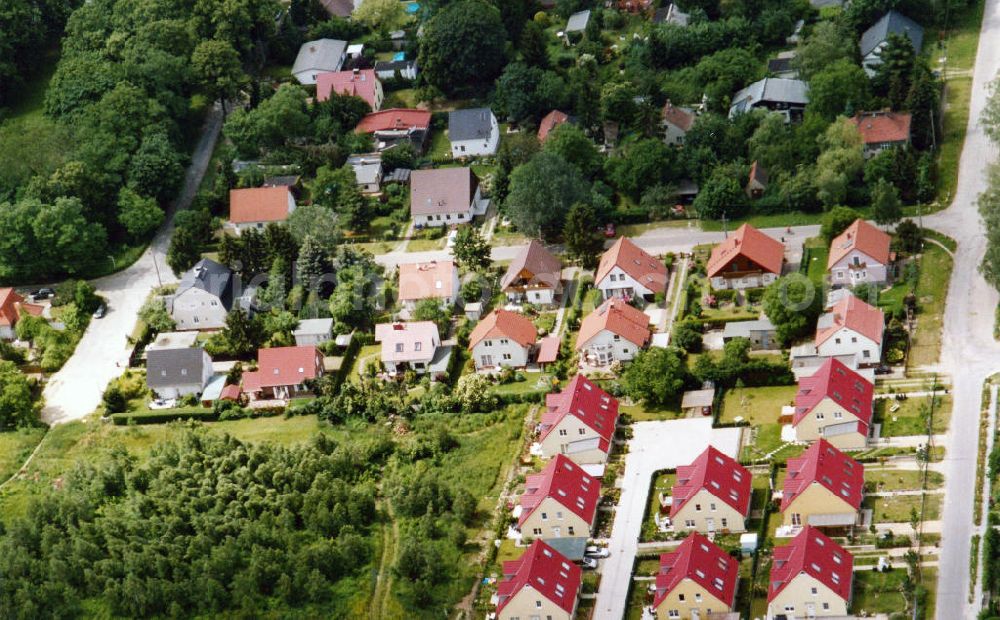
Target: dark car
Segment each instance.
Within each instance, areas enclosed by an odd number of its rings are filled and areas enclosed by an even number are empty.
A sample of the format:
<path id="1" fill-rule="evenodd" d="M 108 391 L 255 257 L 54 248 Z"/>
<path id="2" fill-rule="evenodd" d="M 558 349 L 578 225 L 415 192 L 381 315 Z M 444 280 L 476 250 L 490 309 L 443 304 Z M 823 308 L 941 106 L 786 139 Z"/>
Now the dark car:
<path id="1" fill-rule="evenodd" d="M 39 300 L 44 300 L 52 298 L 55 294 L 54 290 L 50 288 L 41 288 L 35 291 L 34 291 L 29 294 L 30 298 L 34 301 Z"/>
<path id="2" fill-rule="evenodd" d="M 877 375 L 892 374 L 892 368 L 887 365 L 881 365 L 876 367 L 874 371 L 875 374 Z"/>
<path id="3" fill-rule="evenodd" d="M 107 304 L 101 303 L 99 307 L 95 310 L 92 316 L 95 319 L 100 319 L 104 317 L 106 313 L 107 309 Z"/>

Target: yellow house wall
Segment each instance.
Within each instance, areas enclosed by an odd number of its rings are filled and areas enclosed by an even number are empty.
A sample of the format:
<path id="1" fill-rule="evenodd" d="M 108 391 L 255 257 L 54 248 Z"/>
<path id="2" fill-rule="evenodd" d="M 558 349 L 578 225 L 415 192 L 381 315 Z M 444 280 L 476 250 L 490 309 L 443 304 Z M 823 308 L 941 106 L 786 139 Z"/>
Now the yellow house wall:
<path id="1" fill-rule="evenodd" d="M 808 488 L 792 501 L 783 513 L 783 525 L 792 525 L 792 515 L 796 513 L 801 515 L 801 526 L 808 525 L 808 515 L 827 514 L 844 514 L 851 513 L 856 515 L 856 510 L 845 501 L 835 495 L 819 483 L 813 482 Z"/>
<path id="2" fill-rule="evenodd" d="M 590 535 L 591 524 L 587 523 L 573 512 L 552 498 L 545 498 L 525 521 L 521 527 L 521 533 L 523 537 L 533 539 L 537 538 L 586 537 Z M 541 529 L 540 533 L 535 532 L 536 528 Z M 541 518 L 544 512 L 546 519 Z M 573 528 L 572 534 L 569 528 Z"/>
<path id="3" fill-rule="evenodd" d="M 672 517 L 675 530 L 680 531 L 697 531 L 701 533 L 709 532 L 708 523 L 709 518 L 714 521 L 714 530 L 718 532 L 724 530 L 732 532 L 745 532 L 745 517 L 724 501 L 710 493 L 705 489 L 701 489 Z M 693 520 L 695 523 L 694 527 L 689 527 L 684 523 L 688 520 Z M 726 518 L 726 526 L 722 525 L 722 518 Z M 700 504 L 701 510 L 695 510 Z M 715 507 L 714 512 L 712 508 L 713 503 Z"/>
<path id="4" fill-rule="evenodd" d="M 793 613 L 798 617 L 806 617 L 810 610 L 809 604 L 814 605 L 814 617 L 837 616 L 845 616 L 848 612 L 849 601 L 844 600 L 826 586 L 811 576 L 803 573 L 795 577 L 769 604 L 769 617 L 781 613 Z M 828 609 L 823 609 L 823 603 L 829 605 Z M 786 606 L 794 607 L 786 612 Z M 814 587 L 817 594 L 811 593 Z"/>
<path id="5" fill-rule="evenodd" d="M 703 620 L 709 612 L 716 613 L 732 611 L 730 607 L 713 594 L 690 578 L 685 578 L 668 594 L 656 609 L 656 620 L 675 620 L 669 616 L 669 611 L 674 610 L 678 611 L 680 620 L 691 620 L 693 611 L 697 611 Z M 698 602 L 696 595 L 700 595 L 701 602 Z M 680 599 L 683 594 L 683 601 Z"/>
<path id="6" fill-rule="evenodd" d="M 571 442 L 596 438 L 600 438 L 599 434 L 589 426 L 585 424 L 574 415 L 566 415 L 549 433 L 540 444 L 545 457 L 550 458 L 558 454 L 563 453 L 562 446 Z M 606 454 L 599 449 L 595 449 L 565 455 L 578 464 L 599 464 L 606 462 Z M 559 430 L 566 430 L 566 436 L 560 436 Z"/>
<path id="7" fill-rule="evenodd" d="M 830 398 L 825 398 L 795 426 L 796 438 L 800 441 L 813 441 L 823 437 L 839 449 L 853 449 L 866 447 L 866 436 L 861 433 L 851 433 L 829 437 L 820 434 L 820 428 L 852 421 L 857 421 L 858 417 Z M 838 419 L 833 416 L 838 412 L 843 416 Z M 815 417 L 819 413 L 823 415 L 822 420 Z"/>
<path id="8" fill-rule="evenodd" d="M 572 620 L 573 614 L 567 614 L 563 609 L 529 586 L 521 589 L 508 603 L 498 615 L 498 620 L 531 620 L 536 617 L 545 620 L 550 617 L 554 620 Z M 567 597 L 575 594 L 567 591 Z M 574 601 L 574 613 L 576 602 Z"/>

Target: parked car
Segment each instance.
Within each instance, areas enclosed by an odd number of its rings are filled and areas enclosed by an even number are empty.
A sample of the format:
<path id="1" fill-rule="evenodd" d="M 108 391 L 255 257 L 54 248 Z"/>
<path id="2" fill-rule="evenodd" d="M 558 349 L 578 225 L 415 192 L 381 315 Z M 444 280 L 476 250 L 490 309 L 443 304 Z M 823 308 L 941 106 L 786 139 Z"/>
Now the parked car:
<path id="1" fill-rule="evenodd" d="M 603 234 L 607 238 L 614 238 L 616 235 L 616 227 L 614 223 L 608 223 L 604 228 Z"/>
<path id="2" fill-rule="evenodd" d="M 149 410 L 155 410 L 168 409 L 176 407 L 176 399 L 153 399 L 148 405 Z"/>
<path id="3" fill-rule="evenodd" d="M 606 558 L 610 556 L 610 551 L 605 547 L 592 546 L 588 546 L 585 550 L 585 557 L 590 558 Z"/>
<path id="4" fill-rule="evenodd" d="M 107 309 L 106 304 L 102 302 L 97 309 L 93 312 L 92 318 L 96 319 L 100 319 L 104 317 L 106 313 Z"/>
<path id="5" fill-rule="evenodd" d="M 50 299 L 55 295 L 55 291 L 50 288 L 41 288 L 37 290 L 30 293 L 29 296 L 32 301 L 36 301 Z"/>
<path id="6" fill-rule="evenodd" d="M 595 558 L 585 557 L 580 561 L 583 569 L 588 570 L 594 570 L 598 568 L 598 562 Z"/>
<path id="7" fill-rule="evenodd" d="M 890 374 L 892 372 L 892 368 L 887 365 L 881 365 L 876 367 L 874 373 L 878 375 Z"/>

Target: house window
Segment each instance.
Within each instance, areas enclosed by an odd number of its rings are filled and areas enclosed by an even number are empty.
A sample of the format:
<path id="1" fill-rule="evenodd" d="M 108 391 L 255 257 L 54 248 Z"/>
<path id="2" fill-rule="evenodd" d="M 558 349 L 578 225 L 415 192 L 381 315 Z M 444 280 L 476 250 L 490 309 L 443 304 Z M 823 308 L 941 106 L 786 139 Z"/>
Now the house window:
<path id="1" fill-rule="evenodd" d="M 791 518 L 791 522 L 793 526 L 800 526 L 801 524 L 801 517 L 800 513 L 792 513 Z"/>
<path id="2" fill-rule="evenodd" d="M 568 434 L 567 430 L 565 429 L 560 429 L 559 432 L 559 436 L 567 436 Z"/>
<path id="3" fill-rule="evenodd" d="M 679 611 L 677 610 L 669 610 L 668 613 L 668 617 L 673 618 L 679 618 L 680 616 Z"/>
<path id="4" fill-rule="evenodd" d="M 695 526 L 695 521 L 693 520 L 686 520 L 685 523 L 685 527 L 690 528 L 694 528 Z"/>
<path id="5" fill-rule="evenodd" d="M 870 351 L 868 350 L 864 350 L 863 353 L 863 357 L 867 359 L 870 358 Z"/>
<path id="6" fill-rule="evenodd" d="M 701 506 L 700 504 L 696 504 L 695 506 L 695 510 L 697 511 L 701 511 Z"/>
<path id="7" fill-rule="evenodd" d="M 541 528 L 533 528 L 533 535 L 538 536 L 539 536 L 543 533 L 542 532 Z"/>
<path id="8" fill-rule="evenodd" d="M 540 600 L 536 600 L 536 608 L 541 608 L 542 606 L 542 604 Z"/>
<path id="9" fill-rule="evenodd" d="M 585 429 L 583 428 L 579 428 L 578 430 L 578 434 L 581 435 L 585 435 L 586 433 Z"/>
<path id="10" fill-rule="evenodd" d="M 710 510 L 713 511 L 713 512 L 717 510 L 716 504 L 714 503 L 710 503 Z"/>
<path id="11" fill-rule="evenodd" d="M 563 514 L 561 511 L 557 511 L 556 516 L 556 517 L 558 520 L 562 520 L 563 518 Z"/>
<path id="12" fill-rule="evenodd" d="M 795 607 L 793 606 L 795 605 L 786 605 L 784 609 L 787 612 L 794 612 Z"/>
<path id="13" fill-rule="evenodd" d="M 568 529 L 568 535 L 570 536 L 574 536 L 575 534 L 574 526 L 569 526 Z"/>
<path id="14" fill-rule="evenodd" d="M 837 411 L 835 412 L 834 413 L 834 419 L 842 419 L 843 416 L 842 413 L 843 412 Z"/>
<path id="15" fill-rule="evenodd" d="M 503 360 L 508 361 L 512 359 L 512 358 L 511 354 L 507 353 L 504 353 L 502 356 Z"/>
<path id="16" fill-rule="evenodd" d="M 422 342 L 416 342 L 414 345 L 414 350 L 418 352 L 422 350 Z"/>
<path id="17" fill-rule="evenodd" d="M 482 356 L 481 357 L 481 366 L 486 367 L 492 366 L 493 365 L 492 360 L 492 356 L 488 355 L 484 355 Z"/>
<path id="18" fill-rule="evenodd" d="M 723 528 L 727 528 L 728 526 L 727 522 L 727 518 L 722 518 L 721 521 L 721 525 Z"/>
<path id="19" fill-rule="evenodd" d="M 492 345 L 492 341 L 490 340 L 485 340 L 484 342 L 484 346 L 489 347 L 493 346 Z"/>
<path id="20" fill-rule="evenodd" d="M 501 339 L 500 341 L 500 345 L 507 345 L 509 344 L 509 340 L 507 339 Z"/>
<path id="21" fill-rule="evenodd" d="M 702 597 L 700 593 L 695 593 L 695 601 L 698 602 L 702 602 Z"/>
<path id="22" fill-rule="evenodd" d="M 822 412 L 816 412 L 815 417 L 818 420 L 824 419 L 824 413 Z"/>
<path id="23" fill-rule="evenodd" d="M 396 343 L 395 348 L 395 352 L 400 353 L 404 351 L 404 344 L 402 343 Z"/>
<path id="24" fill-rule="evenodd" d="M 541 514 L 541 518 L 543 521 L 547 520 L 547 513 L 543 512 Z"/>
<path id="25" fill-rule="evenodd" d="M 812 587 L 811 590 L 811 594 L 813 595 L 817 595 L 818 591 L 816 587 Z"/>
<path id="26" fill-rule="evenodd" d="M 616 334 L 614 336 L 614 341 L 619 342 L 621 338 L 620 335 Z"/>
<path id="27" fill-rule="evenodd" d="M 830 609 L 829 603 L 827 602 L 823 602 L 822 605 L 823 610 L 825 611 Z"/>
<path id="28" fill-rule="evenodd" d="M 841 344 L 841 340 L 840 338 L 836 338 L 835 341 L 836 344 Z"/>
<path id="29" fill-rule="evenodd" d="M 181 369 L 181 375 L 183 376 L 187 376 L 187 369 L 185 368 L 186 369 Z"/>
<path id="30" fill-rule="evenodd" d="M 856 337 L 852 337 L 851 340 L 852 343 L 856 343 L 857 342 L 857 338 Z"/>
<path id="31" fill-rule="evenodd" d="M 461 145 L 459 148 L 461 152 L 465 152 L 466 149 L 464 145 Z"/>
<path id="32" fill-rule="evenodd" d="M 679 595 L 678 593 L 678 598 L 679 602 L 684 602 L 685 600 L 685 594 L 681 593 Z"/>

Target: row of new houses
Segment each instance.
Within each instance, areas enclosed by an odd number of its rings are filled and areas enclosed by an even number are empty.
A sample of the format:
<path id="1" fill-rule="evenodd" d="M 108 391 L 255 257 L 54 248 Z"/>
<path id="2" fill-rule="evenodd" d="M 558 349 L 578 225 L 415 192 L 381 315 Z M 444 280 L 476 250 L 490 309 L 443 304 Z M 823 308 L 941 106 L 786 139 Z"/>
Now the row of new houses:
<path id="1" fill-rule="evenodd" d="M 505 564 L 497 596 L 497 617 L 507 620 L 535 615 L 572 619 L 581 582 L 579 568 L 555 548 L 566 548 L 566 539 L 585 539 L 591 535 L 601 495 L 600 481 L 587 469 L 606 460 L 618 414 L 618 401 L 581 375 L 577 375 L 562 393 L 549 395 L 533 452 L 551 459 L 540 473 L 528 476 L 514 512 L 516 523 L 515 536 L 534 540 L 521 559 Z M 768 615 L 797 614 L 809 617 L 845 615 L 851 602 L 852 556 L 815 528 L 854 526 L 863 496 L 864 467 L 823 439 L 817 440 L 799 457 L 790 460 L 779 507 L 790 533 L 796 534 L 789 545 L 776 548 L 768 595 Z M 730 457 L 709 446 L 691 465 L 680 467 L 667 505 L 676 531 L 690 533 L 676 551 L 662 555 L 655 586 L 654 607 L 659 619 L 703 617 L 733 610 L 738 578 L 737 562 L 702 535 L 720 532 L 743 532 L 751 509 L 751 473 Z"/>

